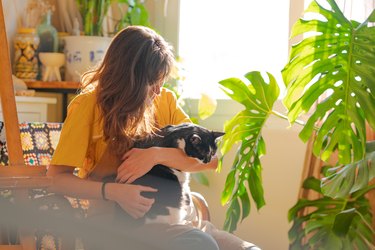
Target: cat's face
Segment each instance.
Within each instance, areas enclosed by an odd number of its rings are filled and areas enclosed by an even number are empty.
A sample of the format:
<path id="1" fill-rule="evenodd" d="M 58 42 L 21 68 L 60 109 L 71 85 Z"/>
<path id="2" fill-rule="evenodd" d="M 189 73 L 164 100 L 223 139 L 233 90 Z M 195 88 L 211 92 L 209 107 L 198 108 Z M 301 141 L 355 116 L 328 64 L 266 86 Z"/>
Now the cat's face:
<path id="1" fill-rule="evenodd" d="M 190 124 L 187 128 L 183 129 L 183 138 L 180 138 L 178 142 L 180 148 L 184 150 L 187 155 L 199 159 L 205 163 L 210 162 L 212 158 L 216 153 L 217 149 L 216 139 L 224 135 L 224 133 L 222 132 L 211 131 L 204 128 L 198 125 Z"/>

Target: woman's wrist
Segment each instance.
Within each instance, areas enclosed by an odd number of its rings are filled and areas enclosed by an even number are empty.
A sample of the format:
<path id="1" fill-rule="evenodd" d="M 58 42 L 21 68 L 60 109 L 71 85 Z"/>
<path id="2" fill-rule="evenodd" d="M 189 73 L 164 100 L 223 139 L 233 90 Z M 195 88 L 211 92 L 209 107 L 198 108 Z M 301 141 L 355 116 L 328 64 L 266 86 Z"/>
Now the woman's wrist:
<path id="1" fill-rule="evenodd" d="M 155 165 L 159 164 L 163 164 L 165 157 L 164 159 L 163 149 L 165 148 L 159 147 L 153 147 L 149 148 L 150 152 L 149 156 L 153 161 L 155 164 Z"/>
<path id="2" fill-rule="evenodd" d="M 116 200 L 115 195 L 116 197 L 116 185 L 118 184 L 110 182 L 112 183 L 103 183 L 102 186 L 102 198 L 107 200 L 114 201 Z M 104 185 L 104 189 L 103 187 Z"/>
<path id="3" fill-rule="evenodd" d="M 154 162 L 157 164 L 161 164 L 170 167 L 174 167 L 172 163 L 174 162 L 174 160 L 170 160 L 174 158 L 175 154 L 170 151 L 177 150 L 174 148 L 156 147 L 152 147 L 153 151 Z"/>

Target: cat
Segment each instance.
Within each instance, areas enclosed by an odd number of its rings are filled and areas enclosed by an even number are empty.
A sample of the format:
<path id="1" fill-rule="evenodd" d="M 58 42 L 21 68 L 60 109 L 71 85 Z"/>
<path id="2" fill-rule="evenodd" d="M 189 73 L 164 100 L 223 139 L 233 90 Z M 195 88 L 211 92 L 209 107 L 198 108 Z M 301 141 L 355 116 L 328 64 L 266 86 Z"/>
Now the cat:
<path id="1" fill-rule="evenodd" d="M 178 224 L 182 222 L 191 201 L 189 183 L 189 173 L 170 168 L 163 165 L 156 165 L 145 175 L 134 181 L 133 184 L 153 187 L 159 191 L 155 192 L 145 192 L 141 194 L 148 198 L 154 198 L 155 202 L 143 218 L 134 220 L 118 206 L 116 210 L 115 220 L 121 223 L 121 221 L 129 225 L 134 225 L 156 223 Z M 184 123 L 179 125 L 170 125 L 163 128 L 155 134 L 150 136 L 143 140 L 135 141 L 134 148 L 147 148 L 155 146 L 160 147 L 179 148 L 185 152 L 188 156 L 196 158 L 204 163 L 208 163 L 216 153 L 217 148 L 216 139 L 224 135 L 223 132 L 210 131 L 204 127 L 194 124 L 188 123 Z M 111 176 L 112 182 L 116 176 Z"/>

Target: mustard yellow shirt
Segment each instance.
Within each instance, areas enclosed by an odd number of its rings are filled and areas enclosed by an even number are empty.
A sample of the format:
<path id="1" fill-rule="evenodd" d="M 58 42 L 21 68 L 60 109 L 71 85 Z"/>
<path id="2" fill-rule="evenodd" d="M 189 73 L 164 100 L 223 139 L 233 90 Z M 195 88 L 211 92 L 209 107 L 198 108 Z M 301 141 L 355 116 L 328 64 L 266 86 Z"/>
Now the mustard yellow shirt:
<path id="1" fill-rule="evenodd" d="M 107 146 L 103 136 L 102 125 L 100 122 L 100 113 L 99 108 L 96 104 L 96 92 L 88 92 L 77 96 L 73 99 L 68 108 L 68 113 L 60 137 L 59 142 L 53 156 L 50 164 L 55 165 L 65 165 L 79 168 L 79 176 L 85 178 L 102 156 Z M 154 102 L 156 110 L 156 119 L 159 126 L 163 127 L 167 125 L 174 125 L 190 121 L 186 114 L 177 103 L 174 93 L 169 90 L 162 88 L 160 95 L 155 98 Z"/>

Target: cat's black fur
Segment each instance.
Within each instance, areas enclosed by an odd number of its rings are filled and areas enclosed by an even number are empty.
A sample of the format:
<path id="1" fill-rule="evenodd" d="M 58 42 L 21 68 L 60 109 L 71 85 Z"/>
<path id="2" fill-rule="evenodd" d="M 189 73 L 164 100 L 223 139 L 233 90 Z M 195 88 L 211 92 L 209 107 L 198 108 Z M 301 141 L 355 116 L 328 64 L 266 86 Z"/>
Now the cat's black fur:
<path id="1" fill-rule="evenodd" d="M 209 162 L 217 150 L 216 139 L 225 133 L 210 131 L 198 125 L 187 123 L 179 125 L 164 127 L 155 135 L 149 137 L 144 140 L 138 141 L 133 146 L 137 148 L 148 148 L 153 146 L 175 148 L 182 148 L 187 155 L 192 157 L 197 158 L 205 163 Z M 181 180 L 181 174 L 179 179 L 176 174 L 178 170 L 173 170 L 168 167 L 161 165 L 156 165 L 145 175 L 133 182 L 135 184 L 152 187 L 158 190 L 157 192 L 144 192 L 142 195 L 149 198 L 154 198 L 155 202 L 151 208 L 142 219 L 137 220 L 136 224 L 140 223 L 144 223 L 146 218 L 153 219 L 160 215 L 168 216 L 169 212 L 168 207 L 183 209 L 183 206 L 190 204 L 190 195 L 186 192 L 190 192 L 188 185 L 188 175 L 185 180 Z M 121 214 L 121 218 L 127 220 L 133 220 L 119 208 Z"/>

